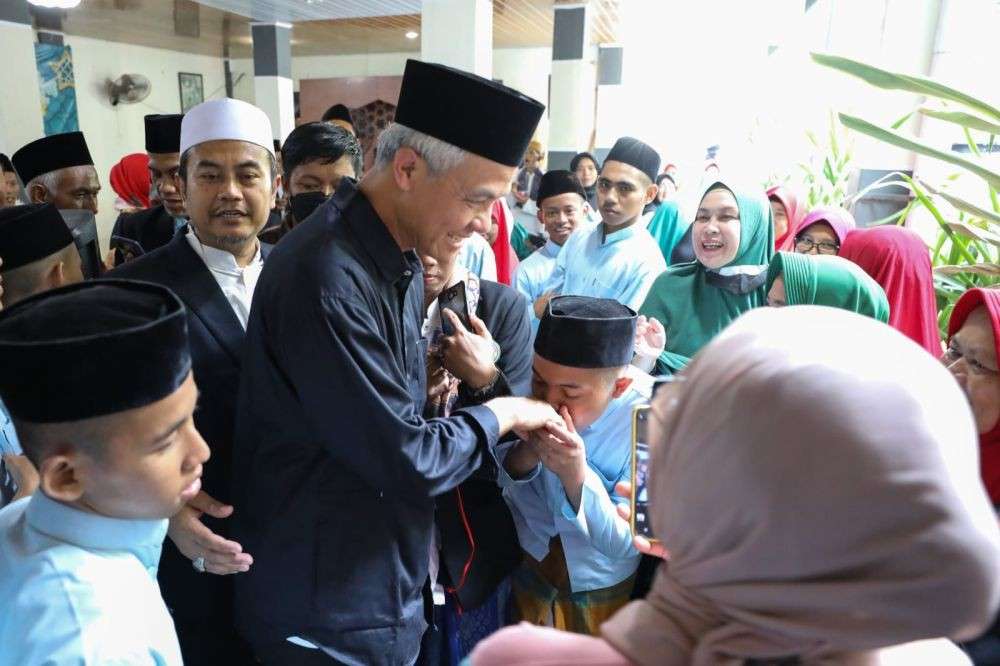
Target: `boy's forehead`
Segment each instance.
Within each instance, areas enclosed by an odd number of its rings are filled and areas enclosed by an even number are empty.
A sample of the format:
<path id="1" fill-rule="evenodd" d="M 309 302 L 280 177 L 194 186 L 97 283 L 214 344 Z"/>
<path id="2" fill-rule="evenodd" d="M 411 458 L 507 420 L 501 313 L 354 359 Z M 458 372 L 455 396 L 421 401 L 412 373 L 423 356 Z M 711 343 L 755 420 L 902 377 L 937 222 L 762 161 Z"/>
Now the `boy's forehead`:
<path id="1" fill-rule="evenodd" d="M 556 363 L 545 358 L 536 352 L 534 355 L 533 370 L 538 377 L 550 384 L 567 384 L 584 385 L 598 382 L 606 371 L 606 369 L 583 368 Z"/>

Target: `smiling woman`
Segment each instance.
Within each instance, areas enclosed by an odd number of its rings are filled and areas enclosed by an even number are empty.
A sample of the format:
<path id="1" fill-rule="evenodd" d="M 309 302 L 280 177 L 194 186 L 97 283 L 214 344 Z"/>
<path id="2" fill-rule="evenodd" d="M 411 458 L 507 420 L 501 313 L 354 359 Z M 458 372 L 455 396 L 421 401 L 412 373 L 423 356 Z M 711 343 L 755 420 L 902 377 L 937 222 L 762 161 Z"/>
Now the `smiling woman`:
<path id="1" fill-rule="evenodd" d="M 657 363 L 658 371 L 675 372 L 685 366 L 691 357 L 722 329 L 744 312 L 765 303 L 767 267 L 773 253 L 773 231 L 770 207 L 761 193 L 744 193 L 718 181 L 708 188 L 700 203 L 692 231 L 696 261 L 672 266 L 658 277 L 639 313 L 663 323 L 667 341 Z"/>

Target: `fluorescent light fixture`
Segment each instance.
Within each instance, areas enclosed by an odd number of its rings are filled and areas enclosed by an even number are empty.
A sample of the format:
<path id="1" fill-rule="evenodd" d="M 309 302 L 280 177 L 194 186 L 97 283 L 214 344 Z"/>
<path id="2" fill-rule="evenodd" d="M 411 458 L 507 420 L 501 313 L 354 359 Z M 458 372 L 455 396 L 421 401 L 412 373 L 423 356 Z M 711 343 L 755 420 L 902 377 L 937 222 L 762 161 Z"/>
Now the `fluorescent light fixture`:
<path id="1" fill-rule="evenodd" d="M 416 39 L 419 35 L 419 33 L 411 30 L 411 31 L 406 32 L 405 36 L 406 38 L 411 40 Z"/>
<path id="2" fill-rule="evenodd" d="M 55 9 L 70 9 L 74 8 L 80 4 L 81 0 L 28 0 L 29 4 L 35 5 L 41 7 Z"/>

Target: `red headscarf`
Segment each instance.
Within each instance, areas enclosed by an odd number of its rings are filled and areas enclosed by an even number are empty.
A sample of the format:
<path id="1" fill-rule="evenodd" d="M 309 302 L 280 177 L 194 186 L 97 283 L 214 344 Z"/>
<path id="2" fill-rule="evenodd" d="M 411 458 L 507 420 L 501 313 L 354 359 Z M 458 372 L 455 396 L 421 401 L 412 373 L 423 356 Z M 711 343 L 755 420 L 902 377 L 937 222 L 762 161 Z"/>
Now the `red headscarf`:
<path id="1" fill-rule="evenodd" d="M 883 287 L 890 305 L 889 324 L 923 347 L 937 359 L 942 351 L 937 321 L 937 306 L 929 251 L 923 240 L 914 232 L 899 226 L 880 226 L 850 232 L 840 251 L 840 256 L 856 263 Z"/>
<path id="2" fill-rule="evenodd" d="M 517 258 L 511 245 L 509 230 L 511 226 L 509 222 L 509 213 L 500 199 L 493 203 L 491 214 L 492 219 L 497 221 L 498 227 L 498 232 L 492 247 L 495 257 L 497 272 L 497 281 L 508 286 L 512 284 L 513 276 L 518 264 Z"/>
<path id="3" fill-rule="evenodd" d="M 820 207 L 811 211 L 794 226 L 789 226 L 790 231 L 787 235 L 783 245 L 777 249 L 784 251 L 794 251 L 795 239 L 801 232 L 813 224 L 820 222 L 826 222 L 833 230 L 841 247 L 845 241 L 848 233 L 856 227 L 856 223 L 852 214 L 845 209 L 838 207 Z"/>
<path id="4" fill-rule="evenodd" d="M 787 218 L 787 227 L 785 233 L 775 238 L 775 249 L 781 249 L 789 236 L 793 231 L 798 223 L 801 215 L 804 211 L 799 210 L 797 198 L 793 192 L 787 188 L 779 185 L 768 189 L 766 193 L 769 200 L 773 199 L 778 201 L 785 207 Z"/>
<path id="5" fill-rule="evenodd" d="M 148 208 L 150 204 L 149 197 L 151 182 L 148 166 L 149 158 L 146 153 L 136 153 L 127 155 L 111 168 L 110 181 L 113 189 L 121 198 L 130 204 Z"/>
<path id="6" fill-rule="evenodd" d="M 949 339 L 959 331 L 972 311 L 981 306 L 985 306 L 992 325 L 994 343 L 998 358 L 1000 360 L 1000 290 L 975 288 L 966 292 L 956 303 L 949 321 L 948 334 Z M 1000 504 L 1000 420 L 991 431 L 980 435 L 980 471 L 983 482 L 994 505 Z"/>

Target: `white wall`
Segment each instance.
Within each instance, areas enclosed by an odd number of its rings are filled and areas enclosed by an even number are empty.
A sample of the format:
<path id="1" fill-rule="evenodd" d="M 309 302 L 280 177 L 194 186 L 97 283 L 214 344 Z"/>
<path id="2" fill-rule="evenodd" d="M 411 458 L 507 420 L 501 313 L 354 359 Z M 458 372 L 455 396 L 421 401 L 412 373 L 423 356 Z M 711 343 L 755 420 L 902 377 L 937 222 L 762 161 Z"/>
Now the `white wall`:
<path id="1" fill-rule="evenodd" d="M 220 58 L 67 35 L 64 42 L 72 48 L 80 129 L 84 132 L 102 184 L 99 202 L 98 228 L 101 241 L 106 247 L 116 215 L 113 206 L 115 196 L 109 181 L 110 168 L 125 154 L 145 151 L 143 115 L 154 113 L 180 113 L 178 71 L 202 74 L 205 99 L 225 97 L 223 64 Z M 143 74 L 151 81 L 151 94 L 141 103 L 111 105 L 104 91 L 104 83 L 109 78 L 115 78 L 125 73 Z"/>
<path id="2" fill-rule="evenodd" d="M 407 58 L 419 58 L 419 51 L 325 56 L 298 56 L 293 58 L 291 67 L 294 90 L 298 90 L 301 79 L 364 76 L 402 76 Z M 493 53 L 493 78 L 500 79 L 507 85 L 547 104 L 549 75 L 551 71 L 551 47 L 540 48 L 495 49 Z M 252 59 L 231 59 L 230 66 L 235 81 L 242 72 L 243 78 L 234 88 L 234 96 L 254 104 L 253 67 Z M 545 144 L 548 136 L 548 117 L 543 117 L 536 136 Z"/>
<path id="3" fill-rule="evenodd" d="M 3 65 L 0 69 L 0 117 L 0 151 L 9 156 L 23 145 L 39 137 L 43 131 L 40 90 L 36 73 L 34 49 L 34 33 L 29 25 L 0 21 L 0 44 L 4 46 Z"/>

